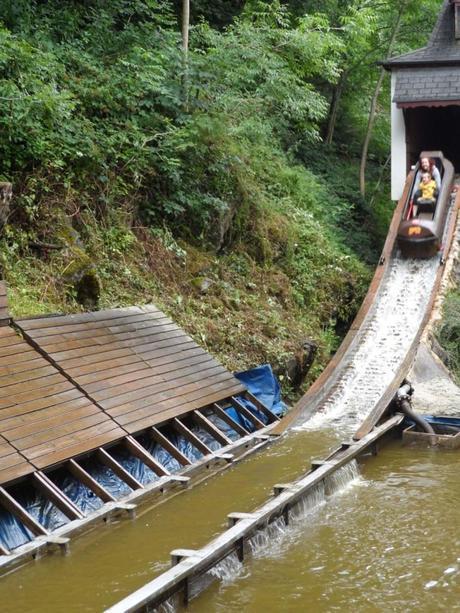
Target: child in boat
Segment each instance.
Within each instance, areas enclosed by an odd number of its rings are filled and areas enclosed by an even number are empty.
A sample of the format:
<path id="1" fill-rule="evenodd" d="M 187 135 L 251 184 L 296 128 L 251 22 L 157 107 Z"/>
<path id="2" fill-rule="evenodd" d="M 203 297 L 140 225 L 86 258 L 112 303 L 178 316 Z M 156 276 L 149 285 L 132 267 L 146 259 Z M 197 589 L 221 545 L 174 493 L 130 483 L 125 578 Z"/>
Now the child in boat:
<path id="1" fill-rule="evenodd" d="M 414 202 L 413 215 L 416 216 L 419 202 L 423 200 L 425 203 L 430 202 L 434 204 L 438 195 L 438 189 L 435 181 L 430 173 L 426 171 L 421 174 L 422 176 L 421 181 L 416 192 L 414 196 Z"/>

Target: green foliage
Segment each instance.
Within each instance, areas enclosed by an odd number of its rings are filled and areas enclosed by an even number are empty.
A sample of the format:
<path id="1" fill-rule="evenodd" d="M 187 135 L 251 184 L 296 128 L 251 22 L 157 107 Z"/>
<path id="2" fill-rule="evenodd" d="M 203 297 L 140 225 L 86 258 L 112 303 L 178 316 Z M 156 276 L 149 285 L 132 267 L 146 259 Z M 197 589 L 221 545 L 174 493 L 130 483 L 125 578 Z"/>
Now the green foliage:
<path id="1" fill-rule="evenodd" d="M 458 290 L 450 292 L 447 296 L 443 305 L 443 319 L 435 331 L 436 336 L 438 340 L 447 353 L 448 359 L 448 365 L 455 377 L 458 384 L 460 384 L 460 292 Z"/>

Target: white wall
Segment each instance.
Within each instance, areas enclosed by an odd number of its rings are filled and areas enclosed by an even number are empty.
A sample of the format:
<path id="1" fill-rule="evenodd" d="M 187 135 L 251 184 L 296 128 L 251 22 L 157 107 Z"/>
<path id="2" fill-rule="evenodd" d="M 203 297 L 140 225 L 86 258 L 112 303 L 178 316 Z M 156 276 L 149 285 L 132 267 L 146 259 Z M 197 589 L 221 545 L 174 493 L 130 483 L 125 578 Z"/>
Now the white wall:
<path id="1" fill-rule="evenodd" d="M 402 109 L 398 109 L 396 105 L 393 101 L 395 87 L 396 75 L 393 71 L 391 77 L 391 173 L 391 196 L 392 200 L 398 200 L 401 198 L 406 177 L 406 134 L 404 118 Z"/>

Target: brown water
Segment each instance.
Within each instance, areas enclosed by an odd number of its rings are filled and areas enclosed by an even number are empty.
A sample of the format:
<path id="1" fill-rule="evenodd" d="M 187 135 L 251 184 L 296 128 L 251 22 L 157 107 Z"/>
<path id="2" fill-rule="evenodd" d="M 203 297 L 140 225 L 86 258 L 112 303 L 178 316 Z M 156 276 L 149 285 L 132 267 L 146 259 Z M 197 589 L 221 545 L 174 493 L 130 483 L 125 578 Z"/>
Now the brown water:
<path id="1" fill-rule="evenodd" d="M 200 547 L 226 527 L 228 513 L 235 511 L 250 511 L 265 501 L 275 483 L 290 481 L 309 469 L 311 459 L 323 456 L 337 441 L 335 433 L 322 432 L 313 436 L 309 433 L 300 433 L 284 438 L 257 455 L 151 510 L 140 509 L 137 519 L 107 526 L 102 524 L 89 534 L 72 541 L 70 555 L 64 557 L 58 554 L 30 563 L 0 580 L 1 611 L 9 612 L 29 611 L 42 612 L 100 611 L 143 585 L 168 567 L 170 550 L 178 547 L 193 548 Z"/>
<path id="2" fill-rule="evenodd" d="M 313 511 L 294 528 L 290 528 L 278 539 L 273 539 L 269 548 L 262 548 L 237 577 L 230 573 L 231 579 L 224 584 L 216 584 L 191 604 L 190 612 L 221 611 L 343 611 L 352 608 L 356 611 L 459 610 L 458 591 L 460 587 L 459 474 L 460 454 L 406 449 L 393 444 L 376 458 L 368 459 L 361 466 L 362 477 Z M 338 442 L 335 432 L 295 432 L 260 454 L 154 509 L 141 511 L 137 519 L 98 529 L 72 543 L 72 553 L 65 558 L 58 554 L 27 565 L 2 579 L 0 586 L 1 609 L 8 612 L 101 611 L 144 584 L 169 566 L 169 552 L 176 547 L 194 548 L 202 546 L 226 526 L 226 514 L 233 511 L 250 511 L 265 501 L 274 483 L 290 481 L 309 468 L 311 458 L 324 456 Z"/>
<path id="3" fill-rule="evenodd" d="M 424 451 L 404 448 L 396 444 L 385 449 L 382 455 L 361 465 L 361 476 L 305 517 L 301 522 L 259 551 L 254 559 L 240 571 L 240 576 L 227 579 L 227 584 L 215 585 L 192 603 L 190 613 L 211 611 L 222 612 L 333 611 L 376 612 L 385 611 L 400 612 L 413 611 L 424 612 L 460 610 L 460 492 L 459 483 L 460 455 L 454 452 Z"/>

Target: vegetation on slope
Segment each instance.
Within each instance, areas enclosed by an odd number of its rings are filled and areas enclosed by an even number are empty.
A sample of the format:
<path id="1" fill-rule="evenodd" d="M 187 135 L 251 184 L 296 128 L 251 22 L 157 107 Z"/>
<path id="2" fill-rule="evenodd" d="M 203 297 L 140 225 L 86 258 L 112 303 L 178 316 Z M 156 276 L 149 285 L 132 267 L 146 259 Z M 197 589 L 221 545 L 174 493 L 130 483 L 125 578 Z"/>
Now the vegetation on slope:
<path id="1" fill-rule="evenodd" d="M 360 144 L 366 129 L 368 100 L 376 77 L 374 61 L 385 55 L 385 44 L 401 2 L 321 2 L 295 0 L 291 2 L 192 2 L 193 25 L 187 63 L 180 50 L 180 3 L 163 0 L 47 0 L 5 0 L 0 7 L 0 130 L 0 178 L 14 182 L 15 196 L 11 216 L 0 240 L 0 262 L 9 285 L 12 312 L 16 315 L 79 310 L 96 302 L 76 284 L 83 278 L 98 297 L 99 308 L 154 301 L 231 368 L 242 368 L 265 361 L 280 365 L 308 337 L 320 345 L 320 358 L 312 377 L 331 354 L 360 304 L 391 212 L 387 193 L 388 113 L 380 107 L 371 145 L 368 202 L 359 197 L 357 182 Z M 403 33 L 430 32 L 439 2 L 435 0 L 406 1 Z M 321 144 L 327 134 L 330 145 Z"/>

